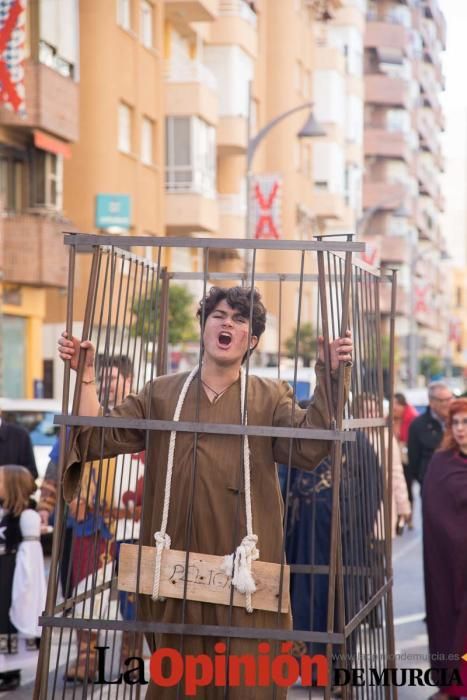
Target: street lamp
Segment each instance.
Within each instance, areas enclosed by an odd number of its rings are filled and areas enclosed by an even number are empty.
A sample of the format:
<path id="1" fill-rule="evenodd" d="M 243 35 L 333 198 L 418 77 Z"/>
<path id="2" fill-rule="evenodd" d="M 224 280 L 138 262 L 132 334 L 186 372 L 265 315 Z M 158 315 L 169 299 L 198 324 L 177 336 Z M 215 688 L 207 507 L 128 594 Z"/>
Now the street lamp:
<path id="1" fill-rule="evenodd" d="M 381 201 L 376 205 L 366 210 L 357 222 L 356 225 L 356 233 L 362 235 L 366 232 L 366 228 L 373 215 L 384 209 L 388 205 L 396 203 L 400 198 L 395 199 L 393 195 L 389 198 Z M 403 202 L 393 211 L 392 216 L 400 218 L 407 218 L 412 214 L 410 212 Z"/>
<path id="2" fill-rule="evenodd" d="M 245 223 L 246 227 L 246 239 L 250 239 L 251 227 L 251 197 L 252 165 L 253 158 L 259 145 L 270 131 L 279 123 L 291 115 L 302 110 L 309 109 L 310 112 L 303 126 L 297 134 L 297 138 L 301 139 L 325 136 L 326 133 L 316 120 L 311 110 L 313 106 L 313 102 L 306 102 L 291 109 L 287 110 L 270 120 L 252 139 L 250 135 L 251 129 L 251 107 L 249 106 L 247 128 L 248 138 L 246 165 L 246 219 Z M 246 250 L 246 272 L 249 273 L 249 254 Z M 250 84 L 249 97 L 249 105 L 251 104 L 251 86 Z"/>

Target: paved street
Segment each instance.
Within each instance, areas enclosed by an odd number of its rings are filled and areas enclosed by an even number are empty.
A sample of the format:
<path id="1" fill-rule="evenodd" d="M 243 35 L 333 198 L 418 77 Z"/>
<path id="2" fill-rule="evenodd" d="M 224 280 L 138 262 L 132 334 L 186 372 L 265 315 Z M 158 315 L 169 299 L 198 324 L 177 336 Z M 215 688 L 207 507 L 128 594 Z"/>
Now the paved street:
<path id="1" fill-rule="evenodd" d="M 424 603 L 421 529 L 419 503 L 418 499 L 414 522 L 414 529 L 393 541 L 393 556 L 395 585 L 394 594 L 395 629 L 396 639 L 396 653 L 400 654 L 399 667 L 407 667 L 428 668 L 426 627 L 424 621 L 425 614 Z M 406 688 L 402 687 L 398 689 L 398 700 L 427 700 L 432 693 L 429 688 L 417 687 Z M 304 700 L 309 697 L 309 692 L 302 689 L 293 688 L 289 694 L 290 700 Z"/>

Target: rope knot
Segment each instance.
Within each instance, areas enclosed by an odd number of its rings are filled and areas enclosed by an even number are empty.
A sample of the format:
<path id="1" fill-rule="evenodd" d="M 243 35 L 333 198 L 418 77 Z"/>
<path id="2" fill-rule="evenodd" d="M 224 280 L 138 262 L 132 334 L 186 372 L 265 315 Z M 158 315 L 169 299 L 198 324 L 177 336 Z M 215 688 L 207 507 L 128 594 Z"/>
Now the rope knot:
<path id="1" fill-rule="evenodd" d="M 159 550 L 170 549 L 171 545 L 171 539 L 169 535 L 160 531 L 154 533 L 154 539 L 156 543 L 156 548 Z"/>
<path id="2" fill-rule="evenodd" d="M 256 546 L 258 539 L 253 533 L 245 536 L 235 552 L 235 560 L 233 555 L 225 555 L 221 569 L 232 578 L 232 585 L 236 588 L 238 592 L 247 595 L 246 606 L 248 612 L 252 612 L 251 601 L 251 594 L 256 591 L 256 585 L 252 574 L 251 567 L 253 561 L 259 558 L 259 552 Z"/>

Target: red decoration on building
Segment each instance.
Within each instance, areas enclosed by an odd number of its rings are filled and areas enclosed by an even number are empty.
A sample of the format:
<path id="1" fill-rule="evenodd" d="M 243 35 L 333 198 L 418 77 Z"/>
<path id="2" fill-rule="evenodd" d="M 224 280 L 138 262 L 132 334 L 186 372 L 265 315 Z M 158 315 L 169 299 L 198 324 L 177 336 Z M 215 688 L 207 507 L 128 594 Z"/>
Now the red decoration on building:
<path id="1" fill-rule="evenodd" d="M 428 313 L 429 309 L 428 298 L 428 294 L 431 288 L 427 285 L 423 287 L 419 286 L 415 286 L 415 313 Z"/>
<path id="2" fill-rule="evenodd" d="M 23 0 L 0 0 L 0 104 L 12 109 L 16 112 L 24 112 L 24 51 L 25 33 Z"/>
<path id="3" fill-rule="evenodd" d="M 259 176 L 254 186 L 254 198 L 256 206 L 255 229 L 254 238 L 259 239 L 274 238 L 279 240 L 280 236 L 279 214 L 280 208 L 279 195 L 280 189 L 280 181 L 276 178 L 272 180 L 270 176 Z"/>

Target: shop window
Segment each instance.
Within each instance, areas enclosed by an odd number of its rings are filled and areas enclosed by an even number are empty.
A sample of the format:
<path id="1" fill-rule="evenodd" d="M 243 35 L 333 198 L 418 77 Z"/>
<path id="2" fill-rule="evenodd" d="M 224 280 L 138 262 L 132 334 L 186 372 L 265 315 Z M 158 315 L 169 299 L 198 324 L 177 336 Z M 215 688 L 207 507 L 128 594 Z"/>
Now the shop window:
<path id="1" fill-rule="evenodd" d="M 2 322 L 2 337 L 3 389 L 4 395 L 10 398 L 23 398 L 25 394 L 26 340 L 26 330 L 27 320 L 21 317 L 5 315 Z"/>

